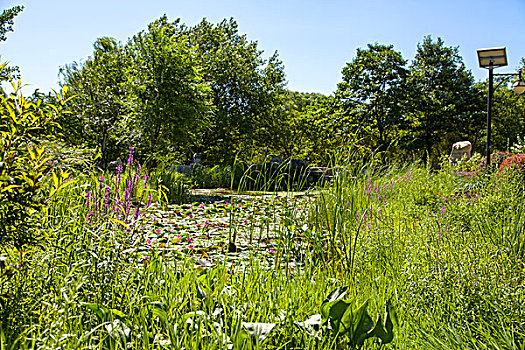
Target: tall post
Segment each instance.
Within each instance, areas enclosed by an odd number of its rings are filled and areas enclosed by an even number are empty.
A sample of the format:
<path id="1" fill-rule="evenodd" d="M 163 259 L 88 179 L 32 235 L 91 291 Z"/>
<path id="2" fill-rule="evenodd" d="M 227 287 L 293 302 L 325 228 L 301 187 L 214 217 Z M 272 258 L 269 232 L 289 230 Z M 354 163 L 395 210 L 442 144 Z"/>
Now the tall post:
<path id="1" fill-rule="evenodd" d="M 493 89 L 493 68 L 492 61 L 488 68 L 489 72 L 489 80 L 487 106 L 487 135 L 486 148 L 487 170 L 489 170 L 491 161 L 491 133 L 491 111 L 492 107 Z"/>

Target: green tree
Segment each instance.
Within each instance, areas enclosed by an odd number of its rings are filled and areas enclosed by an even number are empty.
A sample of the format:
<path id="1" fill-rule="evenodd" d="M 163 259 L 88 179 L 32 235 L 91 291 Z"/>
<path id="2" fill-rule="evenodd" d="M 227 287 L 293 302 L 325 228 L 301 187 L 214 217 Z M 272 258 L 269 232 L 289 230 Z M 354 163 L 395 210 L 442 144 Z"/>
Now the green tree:
<path id="1" fill-rule="evenodd" d="M 128 83 L 130 87 L 129 101 L 132 112 L 128 124 L 133 142 L 145 154 L 152 156 L 186 149 L 197 130 L 208 124 L 210 115 L 209 86 L 203 79 L 195 52 L 190 46 L 182 32 L 178 21 L 168 22 L 167 16 L 163 16 L 149 25 L 147 31 L 143 31 L 133 37 L 126 46 L 126 53 L 130 60 L 127 69 Z"/>
<path id="2" fill-rule="evenodd" d="M 374 149 L 385 150 L 394 137 L 399 127 L 404 121 L 404 107 L 407 72 L 405 68 L 406 61 L 399 52 L 395 51 L 392 45 L 369 44 L 367 49 L 358 49 L 356 57 L 344 67 L 342 71 L 343 77 L 337 88 L 336 95 L 340 102 L 346 116 L 353 116 L 353 123 L 363 132 L 368 131 L 369 135 L 368 145 Z"/>
<path id="3" fill-rule="evenodd" d="M 518 137 L 524 135 L 524 121 L 525 101 L 524 96 L 518 95 L 508 86 L 510 81 L 507 77 L 502 79 L 497 79 L 494 83 L 495 88 L 493 96 L 491 138 L 491 148 L 492 152 L 499 151 L 509 151 L 512 146 L 518 141 Z M 485 155 L 486 129 L 486 108 L 488 88 L 488 83 L 484 82 L 475 85 L 481 97 L 479 105 L 482 123 L 480 123 L 479 132 L 482 140 L 479 151 Z"/>
<path id="4" fill-rule="evenodd" d="M 101 166 L 106 167 L 108 162 L 117 158 L 123 150 L 126 136 L 122 131 L 123 118 L 130 112 L 127 107 L 125 86 L 126 80 L 125 71 L 126 63 L 122 46 L 113 38 L 104 37 L 95 40 L 93 56 L 82 63 L 75 62 L 60 69 L 63 79 L 62 86 L 68 86 L 75 98 L 70 101 L 70 108 L 71 114 L 66 114 L 62 116 L 60 121 L 65 130 L 64 134 L 67 141 L 74 144 L 86 144 L 92 147 L 97 147 L 101 153 Z"/>
<path id="5" fill-rule="evenodd" d="M 7 33 L 13 31 L 14 19 L 25 7 L 19 5 L 8 9 L 3 10 L 2 14 L 0 16 L 0 42 L 7 40 Z M 19 67 L 13 66 L 15 67 L 4 67 L 4 78 L 0 82 L 3 80 L 7 80 L 8 76 L 18 77 L 19 71 Z"/>
<path id="6" fill-rule="evenodd" d="M 22 11 L 24 7 L 22 6 L 15 6 L 11 8 L 3 10 L 2 14 L 0 16 L 0 41 L 4 41 L 7 39 L 6 34 L 13 31 L 14 18 L 18 13 Z"/>
<path id="7" fill-rule="evenodd" d="M 200 130 L 200 136 L 194 144 L 194 151 L 205 153 L 210 161 L 221 163 L 231 163 L 236 156 L 245 157 L 255 148 L 270 141 L 273 137 L 272 128 L 272 121 L 282 93 L 285 81 L 283 67 L 276 53 L 267 60 L 262 58 L 263 52 L 257 48 L 257 43 L 249 41 L 246 36 L 239 33 L 237 23 L 231 18 L 214 25 L 205 20 L 193 27 L 187 28 L 185 32 L 191 47 L 195 49 L 205 81 L 211 86 L 214 110 L 208 125 Z"/>
<path id="8" fill-rule="evenodd" d="M 410 67 L 411 71 L 409 82 L 410 87 L 407 91 L 411 93 L 411 104 L 409 129 L 413 140 L 410 146 L 411 150 L 421 155 L 424 161 L 436 154 L 448 152 L 452 143 L 460 138 L 468 137 L 468 127 L 474 123 L 479 116 L 479 96 L 473 88 L 473 76 L 466 68 L 457 47 L 446 47 L 441 37 L 434 41 L 428 35 L 417 47 L 416 55 Z"/>
<path id="9" fill-rule="evenodd" d="M 286 91 L 283 95 L 279 117 L 275 118 L 273 127 L 274 135 L 273 142 L 267 144 L 264 150 L 266 154 L 278 155 L 283 158 L 298 158 L 312 164 L 327 164 L 331 152 L 345 141 L 346 123 L 341 123 L 341 116 L 335 100 L 332 96 L 327 96 L 316 93 L 306 93 L 291 91 Z"/>

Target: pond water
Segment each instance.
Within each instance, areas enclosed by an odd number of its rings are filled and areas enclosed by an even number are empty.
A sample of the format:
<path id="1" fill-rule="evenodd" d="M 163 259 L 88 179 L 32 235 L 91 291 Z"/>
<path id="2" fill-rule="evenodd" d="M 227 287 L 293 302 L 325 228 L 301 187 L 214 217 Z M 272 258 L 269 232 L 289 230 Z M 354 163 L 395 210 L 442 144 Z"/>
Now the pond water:
<path id="1" fill-rule="evenodd" d="M 300 235 L 305 228 L 309 205 L 315 197 L 311 192 L 280 193 L 272 192 L 263 193 L 259 192 L 232 193 L 228 190 L 217 189 L 215 190 L 194 190 L 192 194 L 193 204 L 171 205 L 163 210 L 153 208 L 148 213 L 139 243 L 143 260 L 148 260 L 150 255 L 157 253 L 176 259 L 191 257 L 195 262 L 195 266 L 200 269 L 210 268 L 219 264 L 229 266 L 243 266 L 251 259 L 257 259 L 258 263 L 273 267 L 283 265 L 292 272 L 302 264 L 305 244 Z"/>

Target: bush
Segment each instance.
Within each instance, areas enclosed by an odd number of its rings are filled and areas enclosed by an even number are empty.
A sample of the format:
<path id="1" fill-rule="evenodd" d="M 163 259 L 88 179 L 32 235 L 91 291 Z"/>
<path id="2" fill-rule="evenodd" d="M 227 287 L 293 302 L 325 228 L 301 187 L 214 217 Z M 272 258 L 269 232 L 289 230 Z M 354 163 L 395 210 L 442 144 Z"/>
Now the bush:
<path id="1" fill-rule="evenodd" d="M 194 169 L 191 176 L 191 180 L 195 187 L 200 188 L 229 188 L 231 185 L 231 177 L 232 175 L 230 167 L 223 167 L 215 166 L 211 168 L 201 166 Z"/>
<path id="2" fill-rule="evenodd" d="M 31 100 L 25 98 L 21 92 L 22 82 L 15 83 L 5 76 L 5 64 L 1 64 L 0 69 L 0 77 L 4 77 L 10 81 L 13 89 L 12 93 L 8 95 L 1 94 L 0 99 L 0 243 L 13 245 L 16 249 L 21 249 L 25 245 L 35 243 L 38 235 L 36 228 L 39 218 L 39 210 L 42 206 L 46 197 L 44 193 L 47 187 L 42 181 L 45 173 L 49 170 L 48 159 L 41 141 L 52 137 L 59 126 L 55 120 L 57 115 L 65 103 L 62 96 L 56 96 L 59 102 L 58 106 L 46 103 L 39 99 Z M 63 96 L 67 90 L 63 89 Z"/>
<path id="3" fill-rule="evenodd" d="M 176 203 L 180 204 L 189 201 L 190 197 L 190 191 L 192 187 L 190 180 L 183 174 L 172 171 L 167 171 L 161 168 L 156 168 L 150 175 L 151 182 L 157 191 L 157 201 L 161 202 L 163 198 L 159 198 L 158 193 L 164 193 L 166 196 L 166 201 L 171 204 Z"/>
<path id="4" fill-rule="evenodd" d="M 508 169 L 513 169 L 521 173 L 525 172 L 525 154 L 517 154 L 509 157 L 504 160 L 501 164 L 498 171 L 498 174 L 502 174 L 500 173 L 510 170 Z"/>
<path id="5" fill-rule="evenodd" d="M 512 156 L 512 153 L 506 152 L 498 152 L 496 153 L 492 153 L 491 156 L 491 163 L 494 168 L 499 168 L 502 163 L 509 157 Z M 478 171 L 482 171 L 486 170 L 487 164 L 486 156 L 479 164 L 477 169 Z"/>

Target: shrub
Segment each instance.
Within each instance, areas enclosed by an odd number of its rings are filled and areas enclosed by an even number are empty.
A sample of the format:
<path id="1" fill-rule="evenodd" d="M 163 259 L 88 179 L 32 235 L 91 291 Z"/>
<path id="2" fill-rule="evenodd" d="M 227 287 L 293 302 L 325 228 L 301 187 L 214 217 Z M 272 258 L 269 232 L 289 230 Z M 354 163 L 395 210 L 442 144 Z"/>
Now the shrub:
<path id="1" fill-rule="evenodd" d="M 525 154 L 517 154 L 509 157 L 504 160 L 501 164 L 499 168 L 498 173 L 499 174 L 506 171 L 510 169 L 514 169 L 521 173 L 525 172 Z"/>
<path id="2" fill-rule="evenodd" d="M 25 245 L 34 243 L 38 235 L 36 231 L 36 225 L 39 221 L 39 210 L 45 201 L 43 177 L 49 166 L 45 150 L 41 143 L 42 139 L 51 139 L 59 125 L 55 121 L 57 115 L 65 103 L 63 97 L 57 94 L 58 106 L 46 103 L 39 99 L 31 100 L 24 97 L 21 92 L 22 86 L 21 82 L 16 83 L 7 78 L 11 83 L 13 92 L 8 95 L 1 94 L 0 99 L 0 244 L 10 244 L 19 250 Z M 5 75 L 5 64 L 1 64 L 0 69 L 0 77 Z M 63 88 L 62 95 L 66 93 L 67 89 Z"/>
<path id="3" fill-rule="evenodd" d="M 215 166 L 211 168 L 201 166 L 195 168 L 191 176 L 191 180 L 195 187 L 200 188 L 226 188 L 230 187 L 231 183 L 231 177 L 232 175 L 230 167 L 223 167 Z"/>
<path id="4" fill-rule="evenodd" d="M 491 153 L 491 163 L 495 168 L 499 168 L 503 161 L 507 159 L 508 157 L 512 156 L 512 153 L 508 152 L 499 152 L 495 153 Z M 484 171 L 486 168 L 487 163 L 486 156 L 479 164 L 477 168 L 478 171 Z"/>

